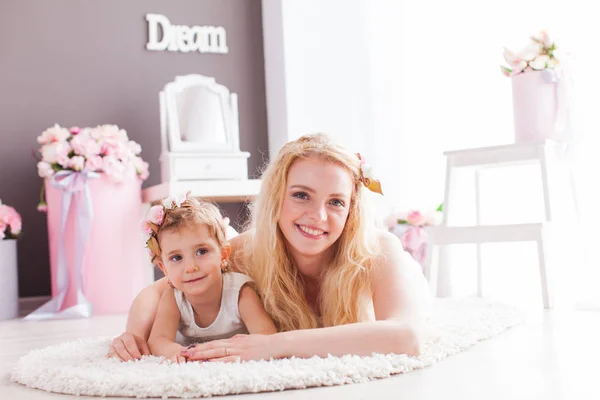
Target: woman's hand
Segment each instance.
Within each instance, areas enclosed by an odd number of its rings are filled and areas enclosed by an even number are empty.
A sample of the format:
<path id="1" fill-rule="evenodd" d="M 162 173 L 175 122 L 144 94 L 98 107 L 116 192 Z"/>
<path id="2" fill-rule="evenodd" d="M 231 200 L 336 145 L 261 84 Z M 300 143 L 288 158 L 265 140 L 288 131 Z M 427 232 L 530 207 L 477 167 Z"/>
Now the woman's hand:
<path id="1" fill-rule="evenodd" d="M 251 335 L 239 334 L 229 339 L 216 340 L 206 343 L 200 344 L 188 349 L 182 353 L 189 361 L 209 361 L 232 362 L 278 358 L 278 355 L 274 345 L 275 340 L 273 340 L 276 335 L 250 334 Z"/>
<path id="2" fill-rule="evenodd" d="M 130 333 L 126 332 L 113 339 L 111 346 L 107 355 L 110 358 L 118 358 L 122 361 L 130 361 L 136 359 L 140 359 L 144 355 L 150 355 L 149 347 L 144 339 Z"/>

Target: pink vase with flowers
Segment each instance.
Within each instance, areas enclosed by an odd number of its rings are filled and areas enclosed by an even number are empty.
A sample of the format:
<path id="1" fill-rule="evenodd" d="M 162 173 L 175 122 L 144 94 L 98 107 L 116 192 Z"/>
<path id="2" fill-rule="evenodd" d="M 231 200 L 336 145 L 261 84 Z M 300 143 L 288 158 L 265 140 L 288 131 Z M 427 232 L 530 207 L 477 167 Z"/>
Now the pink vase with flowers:
<path id="1" fill-rule="evenodd" d="M 52 295 L 52 299 L 26 318 L 31 319 L 86 317 L 95 314 L 123 313 L 127 311 L 136 294 L 147 284 L 147 266 L 139 231 L 139 222 L 142 212 L 141 183 L 148 175 L 148 165 L 140 158 L 141 146 L 130 140 L 125 131 L 113 125 L 104 125 L 93 128 L 76 128 L 66 129 L 56 125 L 43 132 L 38 141 L 41 145 L 42 158 L 38 164 L 38 173 L 44 180 L 42 200 L 38 209 L 47 211 Z"/>

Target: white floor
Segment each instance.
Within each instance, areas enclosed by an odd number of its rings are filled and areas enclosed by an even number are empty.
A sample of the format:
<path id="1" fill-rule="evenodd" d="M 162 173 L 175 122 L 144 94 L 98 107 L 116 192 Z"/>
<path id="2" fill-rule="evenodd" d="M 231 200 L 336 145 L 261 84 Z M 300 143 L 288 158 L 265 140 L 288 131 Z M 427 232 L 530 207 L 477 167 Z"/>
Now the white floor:
<path id="1" fill-rule="evenodd" d="M 365 384 L 246 395 L 242 398 L 254 398 L 258 396 L 274 399 L 315 399 L 319 398 L 362 399 L 544 399 L 600 399 L 600 387 L 597 383 L 599 370 L 597 366 L 600 359 L 600 312 L 573 312 L 560 311 L 538 312 L 528 314 L 527 322 L 487 341 L 483 342 L 464 352 L 444 360 L 426 369 Z M 11 368 L 20 357 L 33 349 L 78 338 L 117 334 L 124 327 L 125 315 L 113 316 L 97 316 L 89 319 L 61 321 L 27 322 L 16 320 L 0 322 L 0 399 L 32 400 L 37 399 L 66 399 L 65 395 L 52 394 L 24 387 L 9 381 Z"/>

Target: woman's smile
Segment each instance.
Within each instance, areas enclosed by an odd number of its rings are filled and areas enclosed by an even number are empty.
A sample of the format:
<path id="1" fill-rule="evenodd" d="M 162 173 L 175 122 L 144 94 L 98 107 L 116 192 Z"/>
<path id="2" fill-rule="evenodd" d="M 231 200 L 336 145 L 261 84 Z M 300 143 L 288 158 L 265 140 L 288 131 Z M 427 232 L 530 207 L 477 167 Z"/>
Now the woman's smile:
<path id="1" fill-rule="evenodd" d="M 304 236 L 308 238 L 315 239 L 319 239 L 324 238 L 329 234 L 325 231 L 312 227 L 304 225 L 295 224 L 296 227 L 299 232 Z"/>

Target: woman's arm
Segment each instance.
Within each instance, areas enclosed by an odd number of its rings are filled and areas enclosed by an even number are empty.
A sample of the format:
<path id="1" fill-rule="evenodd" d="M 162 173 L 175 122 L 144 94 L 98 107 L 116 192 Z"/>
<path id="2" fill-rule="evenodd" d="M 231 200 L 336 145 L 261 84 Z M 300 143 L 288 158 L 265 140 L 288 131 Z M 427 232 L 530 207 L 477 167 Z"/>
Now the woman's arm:
<path id="1" fill-rule="evenodd" d="M 419 266 L 403 249 L 398 238 L 387 232 L 382 232 L 380 236 L 382 255 L 376 265 L 372 282 L 372 294 L 376 321 L 357 323 L 332 327 L 284 332 L 273 335 L 241 335 L 228 339 L 215 341 L 198 346 L 188 353 L 191 360 L 213 359 L 217 361 L 228 361 L 258 359 L 281 358 L 293 356 L 299 357 L 326 356 L 330 354 L 338 356 L 349 354 L 362 355 L 370 355 L 374 353 L 390 353 L 418 355 L 420 351 L 420 343 L 430 300 L 427 285 Z"/>
<path id="2" fill-rule="evenodd" d="M 186 348 L 175 342 L 178 327 L 180 319 L 180 312 L 178 308 L 174 294 L 174 290 L 169 288 L 162 295 L 156 316 L 148 341 L 148 345 L 152 355 L 161 356 L 176 362 L 184 362 L 185 358 L 180 354 Z"/>
<path id="3" fill-rule="evenodd" d="M 374 353 L 392 353 L 414 355 L 420 354 L 420 345 L 424 331 L 425 323 L 431 303 L 428 287 L 420 266 L 408 253 L 404 251 L 398 238 L 390 233 L 382 231 L 379 238 L 382 249 L 382 254 L 373 273 L 372 286 L 372 296 L 376 321 L 351 324 L 320 329 L 292 331 L 277 334 L 274 340 L 274 348 L 278 351 L 277 357 L 287 357 L 291 356 L 302 357 L 351 354 L 360 355 L 370 355 Z"/>
<path id="4" fill-rule="evenodd" d="M 273 322 L 266 312 L 257 294 L 253 288 L 248 285 L 244 285 L 240 291 L 238 306 L 241 318 L 250 334 L 273 334 L 277 332 L 277 330 Z"/>

